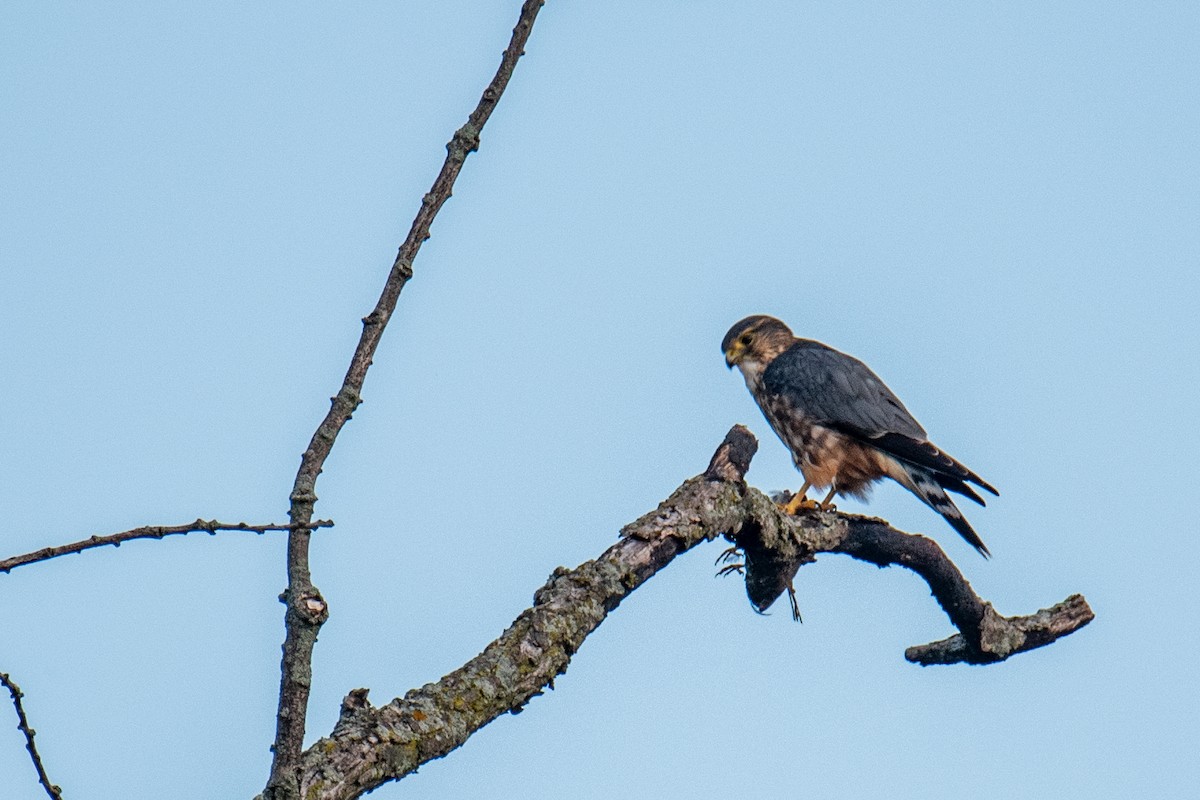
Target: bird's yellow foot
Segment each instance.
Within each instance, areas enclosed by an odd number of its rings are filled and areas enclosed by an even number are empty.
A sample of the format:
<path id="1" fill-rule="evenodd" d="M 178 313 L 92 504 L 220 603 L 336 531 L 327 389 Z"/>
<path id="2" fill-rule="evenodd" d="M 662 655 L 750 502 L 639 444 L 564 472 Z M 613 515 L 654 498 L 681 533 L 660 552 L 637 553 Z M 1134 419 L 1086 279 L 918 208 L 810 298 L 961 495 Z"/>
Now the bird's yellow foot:
<path id="1" fill-rule="evenodd" d="M 803 493 L 792 497 L 785 505 L 781 506 L 782 511 L 790 515 L 796 515 L 800 510 L 809 509 L 816 509 L 820 507 L 818 503 L 808 498 Z"/>
<path id="2" fill-rule="evenodd" d="M 836 484 L 819 504 L 819 509 L 824 512 L 835 511 L 837 510 L 836 506 L 832 502 L 837 492 Z"/>

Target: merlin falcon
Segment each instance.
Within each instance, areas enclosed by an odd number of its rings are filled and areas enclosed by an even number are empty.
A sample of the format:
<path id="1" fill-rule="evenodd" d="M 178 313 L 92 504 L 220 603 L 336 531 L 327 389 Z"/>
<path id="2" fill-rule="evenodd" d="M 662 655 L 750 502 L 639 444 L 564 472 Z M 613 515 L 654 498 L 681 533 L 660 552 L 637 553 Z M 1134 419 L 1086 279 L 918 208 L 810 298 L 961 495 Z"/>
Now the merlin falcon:
<path id="1" fill-rule="evenodd" d="M 829 509 L 835 494 L 865 499 L 873 483 L 886 477 L 894 479 L 942 516 L 968 542 L 987 558 L 989 551 L 948 495 L 946 489 L 986 505 L 969 483 L 998 496 L 998 492 L 968 468 L 933 445 L 924 430 L 890 389 L 863 362 L 817 341 L 795 337 L 783 321 L 760 314 L 740 320 L 725 334 L 722 347 L 728 367 L 738 366 L 751 393 L 769 423 L 791 452 L 793 462 L 804 477 L 804 485 L 783 509 L 792 515 L 802 508 Z M 808 489 L 830 489 L 819 505 L 806 497 Z"/>

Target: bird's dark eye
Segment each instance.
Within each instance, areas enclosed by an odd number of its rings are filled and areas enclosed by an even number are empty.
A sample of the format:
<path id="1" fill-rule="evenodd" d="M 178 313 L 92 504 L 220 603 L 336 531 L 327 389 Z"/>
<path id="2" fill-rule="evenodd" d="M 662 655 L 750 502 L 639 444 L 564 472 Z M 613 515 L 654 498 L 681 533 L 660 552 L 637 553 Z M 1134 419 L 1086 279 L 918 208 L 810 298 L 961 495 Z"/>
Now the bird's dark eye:
<path id="1" fill-rule="evenodd" d="M 748 346 L 752 340 L 752 336 L 749 334 L 744 334 L 740 339 L 740 343 L 744 346 Z"/>

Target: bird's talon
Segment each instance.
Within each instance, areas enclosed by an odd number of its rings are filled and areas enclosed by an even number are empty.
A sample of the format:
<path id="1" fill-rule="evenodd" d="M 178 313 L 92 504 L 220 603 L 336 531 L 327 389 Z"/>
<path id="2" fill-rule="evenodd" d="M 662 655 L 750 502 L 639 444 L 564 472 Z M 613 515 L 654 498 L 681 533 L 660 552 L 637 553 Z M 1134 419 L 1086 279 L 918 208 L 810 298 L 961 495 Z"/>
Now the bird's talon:
<path id="1" fill-rule="evenodd" d="M 723 567 L 717 572 L 717 576 L 724 577 L 730 574 L 735 573 L 742 575 L 744 574 L 744 564 L 740 562 L 737 563 L 729 564 Z"/>
<path id="2" fill-rule="evenodd" d="M 797 495 L 780 507 L 783 512 L 790 515 L 795 515 L 802 510 L 813 510 L 819 508 L 819 504 L 803 495 Z"/>
<path id="3" fill-rule="evenodd" d="M 740 549 L 735 545 L 723 551 L 714 562 L 714 565 L 731 562 L 730 561 L 734 558 L 740 555 Z"/>

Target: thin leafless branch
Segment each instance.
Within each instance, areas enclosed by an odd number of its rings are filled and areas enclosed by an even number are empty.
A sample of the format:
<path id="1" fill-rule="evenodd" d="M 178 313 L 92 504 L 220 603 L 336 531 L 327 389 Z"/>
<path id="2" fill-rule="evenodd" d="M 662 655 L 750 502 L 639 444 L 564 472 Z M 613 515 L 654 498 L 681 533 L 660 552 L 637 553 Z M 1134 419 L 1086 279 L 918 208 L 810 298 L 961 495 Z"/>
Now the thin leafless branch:
<path id="1" fill-rule="evenodd" d="M 39 782 L 43 787 L 51 800 L 62 800 L 61 789 L 50 781 L 35 744 L 36 731 L 30 727 L 22 702 L 24 695 L 18 685 L 12 681 L 10 675 L 6 673 L 0 673 L 0 682 L 9 690 L 18 719 L 18 729 L 24 734 L 26 741 L 26 746 L 38 776 Z"/>
<path id="2" fill-rule="evenodd" d="M 431 224 L 450 194 L 468 155 L 479 147 L 481 133 L 511 78 L 544 0 L 525 0 L 498 70 L 468 119 L 447 144 L 447 157 L 429 192 L 425 196 L 405 241 L 400 247 L 376 307 L 363 321 L 363 331 L 338 394 L 332 399 L 330 411 L 317 428 L 303 456 L 290 497 L 290 518 L 297 527 L 289 536 L 287 563 L 288 587 L 284 595 L 287 606 L 281 675 L 281 684 L 273 762 L 266 795 L 278 800 L 295 796 L 295 783 L 286 777 L 294 772 L 303 744 L 311 674 L 312 651 L 320 628 L 328 616 L 328 605 L 312 582 L 309 564 L 309 524 L 316 500 L 315 483 L 338 435 L 361 402 L 361 389 L 379 342 L 404 287 L 413 274 L 413 262 L 423 242 L 429 238 Z"/>
<path id="3" fill-rule="evenodd" d="M 15 568 L 90 549 L 110 545 L 118 548 L 122 543 L 137 539 L 161 539 L 170 535 L 204 532 L 214 534 L 220 531 L 242 531 L 260 534 L 271 531 L 289 531 L 295 529 L 293 524 L 280 525 L 276 524 L 252 525 L 245 523 L 224 523 L 213 520 L 198 519 L 193 522 L 174 526 L 144 526 L 109 535 L 95 535 L 87 539 L 64 545 L 47 547 L 28 553 L 0 560 L 0 573 L 8 573 Z M 319 520 L 306 524 L 307 529 L 331 527 L 335 524 L 328 520 Z"/>
<path id="4" fill-rule="evenodd" d="M 812 560 L 813 552 L 842 552 L 877 564 L 884 560 L 913 568 L 926 578 L 964 637 L 970 653 L 982 652 L 980 627 L 958 608 L 966 581 L 931 540 L 892 530 L 879 521 L 830 512 L 789 517 L 762 493 L 745 486 L 743 477 L 758 444 L 747 429 L 735 425 L 717 451 L 705 473 L 687 481 L 657 508 L 624 528 L 621 539 L 597 558 L 571 570 L 558 567 L 534 597 L 534 605 L 520 614 L 509 629 L 471 661 L 443 678 L 377 708 L 368 701 L 366 688 L 351 691 L 343 701 L 340 717 L 332 732 L 304 751 L 297 774 L 301 796 L 309 800 L 350 800 L 414 772 L 422 764 L 450 753 L 486 724 L 505 713 L 516 712 L 553 683 L 588 636 L 622 600 L 679 555 L 702 542 L 724 535 L 734 540 L 747 556 L 747 578 L 778 585 L 772 601 L 789 588 L 794 567 Z M 1090 612 L 1033 645 L 986 651 L 993 661 L 1072 632 L 1090 619 Z M 1079 611 L 1087 604 L 1077 595 L 1066 602 Z M 924 553 L 911 560 L 907 554 L 912 546 Z"/>

